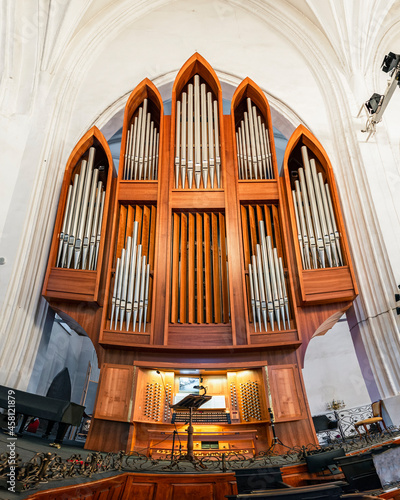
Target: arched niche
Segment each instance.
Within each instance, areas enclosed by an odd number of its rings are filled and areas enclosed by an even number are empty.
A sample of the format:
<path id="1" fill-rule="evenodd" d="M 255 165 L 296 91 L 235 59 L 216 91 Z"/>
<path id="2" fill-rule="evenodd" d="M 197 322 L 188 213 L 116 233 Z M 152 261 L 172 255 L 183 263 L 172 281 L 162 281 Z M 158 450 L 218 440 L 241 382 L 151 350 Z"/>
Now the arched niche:
<path id="1" fill-rule="evenodd" d="M 231 105 L 232 128 L 234 137 L 235 151 L 238 164 L 237 172 L 239 180 L 258 180 L 277 179 L 279 176 L 277 164 L 273 130 L 269 103 L 264 94 L 257 84 L 247 77 L 240 84 L 237 88 L 232 98 Z M 243 130 L 245 113 L 249 121 L 253 124 L 253 131 Z M 255 107 L 255 112 L 251 118 L 249 114 L 248 99 L 250 99 L 252 107 Z M 254 162 L 256 170 L 255 176 L 252 173 L 252 166 L 245 164 Z M 253 121 L 255 116 L 260 118 L 257 124 Z M 248 149 L 244 144 L 248 139 L 251 141 L 247 143 Z"/>
<path id="2" fill-rule="evenodd" d="M 347 241 L 346 233 L 331 163 L 323 147 L 310 131 L 301 124 L 294 132 L 289 140 L 285 153 L 283 171 L 288 200 L 289 215 L 297 265 L 299 270 L 299 277 L 302 302 L 314 304 L 353 300 L 358 293 Z"/>
<path id="3" fill-rule="evenodd" d="M 149 79 L 145 78 L 131 93 L 125 106 L 122 135 L 118 178 L 119 182 L 124 181 L 135 181 L 148 182 L 157 181 L 158 175 L 158 165 L 161 165 L 161 154 L 160 137 L 162 137 L 164 111 L 162 98 L 157 88 Z"/>
<path id="4" fill-rule="evenodd" d="M 114 175 L 112 157 L 106 140 L 98 128 L 94 126 L 82 137 L 73 150 L 68 160 L 61 190 L 47 270 L 43 287 L 43 295 L 47 298 L 69 299 L 96 302 L 100 301 L 99 292 L 101 286 L 103 261 L 107 227 L 109 222 L 109 209 L 112 179 Z M 68 257 L 69 247 L 73 246 L 73 253 L 78 248 L 76 242 L 81 239 L 81 250 L 77 259 L 74 253 L 68 265 Z M 79 199 L 81 199 L 82 207 L 86 206 L 85 210 L 80 211 Z M 79 235 L 81 225 L 84 231 Z M 77 221 L 74 228 L 74 219 Z M 92 171 L 88 171 L 91 165 Z"/>

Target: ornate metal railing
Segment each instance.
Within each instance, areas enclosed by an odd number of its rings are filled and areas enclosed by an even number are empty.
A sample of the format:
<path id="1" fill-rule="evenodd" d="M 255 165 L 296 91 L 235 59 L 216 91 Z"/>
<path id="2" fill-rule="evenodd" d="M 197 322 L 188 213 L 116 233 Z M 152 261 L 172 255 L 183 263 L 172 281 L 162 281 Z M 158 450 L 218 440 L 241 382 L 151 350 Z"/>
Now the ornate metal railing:
<path id="1" fill-rule="evenodd" d="M 356 430 L 354 424 L 359 421 L 372 417 L 372 413 L 371 404 L 347 409 L 334 410 L 325 414 L 330 420 L 338 422 L 338 429 L 328 429 L 317 432 L 317 435 L 321 444 L 329 444 L 338 439 L 345 440 L 357 436 Z"/>
<path id="2" fill-rule="evenodd" d="M 348 409 L 335 410 L 334 412 L 335 416 L 339 423 L 339 427 L 342 435 L 345 438 L 355 435 L 356 433 L 354 425 L 355 422 L 360 421 L 372 417 L 372 410 L 371 405 L 365 405 L 357 407 Z"/>
<path id="3" fill-rule="evenodd" d="M 39 453 L 23 464 L 18 455 L 12 458 L 13 474 L 15 478 L 15 491 L 28 490 L 50 481 L 77 477 L 90 478 L 96 474 L 113 471 L 118 472 L 147 472 L 202 471 L 216 471 L 225 472 L 239 469 L 263 467 L 269 465 L 283 466 L 296 463 L 303 463 L 307 455 L 342 447 L 346 453 L 358 450 L 387 441 L 400 434 L 400 430 L 392 427 L 387 434 L 376 432 L 364 437 L 349 438 L 344 441 L 335 443 L 325 448 L 311 444 L 305 446 L 289 448 L 282 444 L 280 449 L 286 451 L 276 454 L 274 447 L 251 458 L 239 453 L 225 453 L 220 455 L 212 454 L 190 461 L 178 454 L 166 459 L 155 459 L 136 452 L 126 455 L 122 452 L 110 453 L 91 452 L 84 458 L 79 454 L 74 454 L 65 459 L 54 453 Z M 10 454 L 2 453 L 0 457 L 0 487 L 7 488 L 6 484 L 11 472 L 10 465 Z"/>

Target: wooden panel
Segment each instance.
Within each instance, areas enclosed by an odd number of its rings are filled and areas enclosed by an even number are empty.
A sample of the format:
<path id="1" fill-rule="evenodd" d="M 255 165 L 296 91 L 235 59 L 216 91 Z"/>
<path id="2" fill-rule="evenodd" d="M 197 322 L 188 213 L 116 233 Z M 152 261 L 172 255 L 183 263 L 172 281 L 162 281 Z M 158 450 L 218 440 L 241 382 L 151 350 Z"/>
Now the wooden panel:
<path id="1" fill-rule="evenodd" d="M 70 500 L 106 500 L 120 500 L 130 498 L 136 500 L 186 500 L 194 498 L 198 500 L 225 500 L 225 495 L 237 495 L 237 487 L 234 473 L 198 474 L 157 474 L 135 473 L 125 473 L 109 478 L 51 489 L 34 493 L 27 498 L 34 500 L 50 500 L 66 498 Z"/>
<path id="2" fill-rule="evenodd" d="M 160 150 L 163 156 L 163 162 L 159 170 L 159 188 L 157 204 L 157 232 L 154 267 L 154 289 L 153 296 L 157 301 L 157 307 L 152 307 L 152 342 L 158 345 L 162 345 L 166 342 L 165 333 L 169 318 L 169 313 L 167 305 L 170 300 L 170 280 L 171 258 L 171 215 L 169 201 L 169 175 L 168 168 L 164 168 L 164 165 L 169 165 L 170 155 L 170 147 L 169 139 L 171 131 L 171 116 L 164 116 L 164 133 L 160 138 Z"/>
<path id="3" fill-rule="evenodd" d="M 153 500 L 157 486 L 156 478 L 153 483 L 148 483 L 129 480 L 129 497 L 135 500 Z M 127 488 L 123 494 L 128 494 Z M 128 480 L 127 482 L 127 486 L 128 488 Z"/>
<path id="4" fill-rule="evenodd" d="M 143 211 L 143 217 L 142 240 L 141 242 L 142 246 L 142 257 L 144 254 L 147 258 L 149 254 L 149 245 L 150 235 L 149 231 L 150 227 L 150 209 L 148 206 L 144 206 Z M 148 263 L 149 259 L 147 259 Z"/>
<path id="5" fill-rule="evenodd" d="M 224 236 L 220 238 L 221 254 L 221 270 L 222 292 L 223 318 L 223 323 L 229 323 L 229 306 L 228 283 L 227 256 L 226 249 L 226 240 L 225 236 L 226 234 L 225 223 L 225 219 L 223 215 L 219 212 L 219 220 L 220 234 Z"/>
<path id="6" fill-rule="evenodd" d="M 173 237 L 172 270 L 171 293 L 171 323 L 176 323 L 178 320 L 178 308 L 179 286 L 179 252 L 180 230 L 180 219 L 179 215 L 175 213 L 173 216 Z"/>
<path id="7" fill-rule="evenodd" d="M 222 92 L 219 80 L 215 72 L 211 66 L 201 55 L 196 52 L 182 66 L 174 82 L 172 90 L 172 103 L 174 105 L 183 88 L 187 83 L 195 74 L 199 74 L 211 88 L 212 91 L 218 99 L 220 106 L 219 117 L 221 122 L 222 112 Z M 174 145 L 174 140 L 170 142 Z"/>
<path id="8" fill-rule="evenodd" d="M 154 258 L 155 252 L 156 230 L 156 224 L 157 210 L 155 206 L 151 206 L 151 210 L 150 219 L 151 220 L 150 227 L 149 252 L 150 273 L 151 273 L 153 269 L 153 277 L 154 275 Z M 150 274 L 149 291 L 148 302 L 148 318 L 150 317 L 149 312 L 151 314 L 152 310 L 153 296 L 153 284 L 154 280 Z"/>
<path id="9" fill-rule="evenodd" d="M 89 271 L 70 269 L 56 268 L 52 268 L 48 279 L 46 295 L 50 298 L 53 297 L 58 297 L 61 292 L 62 297 L 69 298 L 72 300 L 86 300 L 93 301 L 95 296 L 95 292 L 97 275 L 97 271 Z M 84 299 L 77 298 L 81 296 L 86 298 Z"/>
<path id="10" fill-rule="evenodd" d="M 213 288 L 214 310 L 214 323 L 221 323 L 221 297 L 220 293 L 221 283 L 220 277 L 219 258 L 218 233 L 218 219 L 216 214 L 212 212 L 211 216 L 212 236 L 212 266 Z M 224 239 L 224 234 L 222 236 Z"/>
<path id="11" fill-rule="evenodd" d="M 121 204 L 120 208 L 119 225 L 117 239 L 117 247 L 115 257 L 115 261 L 116 263 L 116 259 L 121 257 L 122 248 L 124 247 L 125 241 L 125 233 L 127 212 L 127 208 Z"/>
<path id="12" fill-rule="evenodd" d="M 186 313 L 187 299 L 187 215 L 183 213 L 181 216 L 181 224 L 180 247 L 181 251 L 180 252 L 180 298 L 179 305 L 180 311 L 179 318 L 181 323 L 186 323 L 187 321 Z"/>
<path id="13" fill-rule="evenodd" d="M 138 222 L 138 242 L 141 242 L 142 240 L 142 235 L 143 215 L 143 210 L 141 206 L 137 205 L 135 207 L 135 222 Z"/>
<path id="14" fill-rule="evenodd" d="M 343 267 L 308 270 L 302 270 L 303 294 L 302 298 L 305 303 L 313 303 L 319 301 L 327 302 L 330 299 L 336 301 L 351 300 L 355 298 L 355 293 L 351 273 L 348 266 Z"/>
<path id="15" fill-rule="evenodd" d="M 248 212 L 248 216 L 250 231 L 250 252 L 252 255 L 256 255 L 256 247 L 258 240 L 257 236 L 258 230 L 258 224 L 257 224 L 253 206 L 248 205 L 250 206 L 247 207 Z"/>
<path id="16" fill-rule="evenodd" d="M 104 364 L 101 369 L 98 392 L 94 414 L 95 418 L 110 419 L 120 421 L 129 421 L 132 401 L 132 394 L 134 367 L 130 366 Z"/>
<path id="17" fill-rule="evenodd" d="M 292 331 L 288 331 L 277 333 L 270 332 L 266 333 L 256 333 L 250 335 L 250 340 L 252 345 L 291 345 L 295 346 L 300 344 L 298 336 L 297 331 L 293 330 Z"/>
<path id="18" fill-rule="evenodd" d="M 212 346 L 225 346 L 232 343 L 232 336 L 231 327 L 227 325 L 184 325 L 170 326 L 168 331 L 169 345 L 171 346 L 190 347 L 203 346 L 201 347 Z"/>
<path id="19" fill-rule="evenodd" d="M 203 214 L 204 228 L 204 263 L 205 285 L 205 322 L 210 324 L 213 320 L 212 292 L 211 273 L 211 257 L 210 252 L 211 248 L 210 243 L 210 215 L 206 213 Z"/>
<path id="20" fill-rule="evenodd" d="M 136 500 L 186 500 L 194 498 L 208 500 L 225 500 L 225 495 L 236 494 L 237 490 L 234 473 L 217 473 L 215 474 L 129 474 L 124 493 L 124 498 L 133 498 Z M 148 492 L 153 491 L 153 496 L 143 496 Z M 146 487 L 145 485 L 155 485 L 154 489 Z M 207 492 L 207 496 L 204 496 L 204 492 Z"/>
<path id="21" fill-rule="evenodd" d="M 105 329 L 101 332 L 99 342 L 103 345 L 127 347 L 132 346 L 142 345 L 146 345 L 150 344 L 150 333 L 139 333 L 123 332 L 112 330 L 105 330 Z"/>
<path id="22" fill-rule="evenodd" d="M 251 263 L 250 258 L 250 243 L 248 223 L 247 210 L 245 206 L 241 204 L 242 231 L 243 235 L 244 262 L 245 264 L 245 269 L 248 270 L 248 265 Z"/>
<path id="23" fill-rule="evenodd" d="M 302 416 L 302 397 L 301 388 L 297 365 L 282 365 L 280 366 L 269 366 L 268 369 L 270 388 L 273 402 L 274 417 L 276 422 L 281 422 L 300 419 Z"/>
<path id="24" fill-rule="evenodd" d="M 192 492 L 193 494 L 193 488 L 195 488 L 195 494 L 196 500 L 208 500 L 213 497 L 214 488 L 212 483 L 207 484 L 195 483 L 190 485 L 182 484 L 176 484 L 172 485 L 172 498 L 178 498 L 187 499 Z"/>
<path id="25" fill-rule="evenodd" d="M 117 452 L 122 450 L 127 454 L 130 450 L 130 430 L 133 426 L 126 422 L 122 422 L 92 418 L 88 436 L 85 443 L 85 449 L 92 450 L 98 450 L 104 452 Z"/>
<path id="26" fill-rule="evenodd" d="M 156 224 L 157 210 L 156 208 L 153 204 L 151 207 L 151 213 L 150 217 L 151 221 L 150 230 L 149 253 L 149 258 L 150 268 L 154 270 L 154 262 L 155 246 Z"/>
<path id="27" fill-rule="evenodd" d="M 132 235 L 134 220 L 135 211 L 133 206 L 129 205 L 127 208 L 127 217 L 126 222 L 125 237 L 124 246 L 126 246 L 127 242 L 127 238 Z"/>
<path id="28" fill-rule="evenodd" d="M 269 206 L 268 205 L 264 205 L 265 218 L 266 234 L 271 237 L 272 241 L 274 241 L 274 233 L 272 228 L 271 217 L 271 211 Z"/>
<path id="29" fill-rule="evenodd" d="M 230 312 L 231 318 L 235 318 L 232 322 L 233 345 L 245 345 L 248 343 L 246 322 L 246 315 L 243 290 L 244 288 L 242 270 L 243 266 L 242 259 L 242 251 L 240 229 L 240 211 L 238 210 L 237 191 L 238 187 L 236 165 L 234 155 L 234 146 L 233 135 L 230 133 L 222 134 L 225 138 L 225 146 L 221 149 L 225 157 L 225 174 L 226 178 L 225 201 L 225 213 L 226 235 L 227 248 L 229 263 L 229 278 Z M 231 126 L 231 116 L 224 116 L 224 120 L 220 123 L 228 132 Z"/>
<path id="30" fill-rule="evenodd" d="M 197 278 L 197 323 L 204 323 L 204 317 L 203 282 L 203 219 L 201 214 L 196 214 L 196 241 L 197 268 L 196 272 Z"/>
<path id="31" fill-rule="evenodd" d="M 189 248 L 188 253 L 188 323 L 194 323 L 196 319 L 195 316 L 195 253 L 196 249 L 195 244 L 195 215 L 191 213 L 188 214 L 189 231 L 188 244 Z"/>
<path id="32" fill-rule="evenodd" d="M 112 478 L 108 478 L 97 481 L 85 482 L 78 484 L 48 489 L 44 491 L 40 491 L 28 496 L 27 498 L 33 500 L 58 500 L 62 499 L 77 500 L 118 500 L 123 498 L 123 493 L 125 488 L 127 474 Z M 51 481 L 48 485 L 52 485 Z"/>
<path id="33" fill-rule="evenodd" d="M 212 207 L 213 210 L 224 209 L 224 192 L 221 190 L 198 190 L 194 191 L 193 189 L 188 191 L 182 190 L 171 192 L 170 201 L 174 209 L 187 210 L 208 210 Z"/>
<path id="34" fill-rule="evenodd" d="M 238 183 L 238 197 L 239 201 L 244 202 L 259 202 L 267 200 L 271 202 L 276 202 L 279 198 L 278 184 L 276 180 L 248 180 L 244 181 L 240 180 Z"/>
<path id="35" fill-rule="evenodd" d="M 280 222 L 279 218 L 278 209 L 276 206 L 272 205 L 271 209 L 272 211 L 272 215 L 274 228 L 275 238 L 275 245 L 277 249 L 278 255 L 278 256 L 283 257 L 282 240 L 280 226 Z"/>
<path id="36" fill-rule="evenodd" d="M 118 198 L 120 202 L 129 203 L 144 203 L 153 202 L 157 201 L 158 185 L 158 181 L 121 181 L 119 185 Z"/>

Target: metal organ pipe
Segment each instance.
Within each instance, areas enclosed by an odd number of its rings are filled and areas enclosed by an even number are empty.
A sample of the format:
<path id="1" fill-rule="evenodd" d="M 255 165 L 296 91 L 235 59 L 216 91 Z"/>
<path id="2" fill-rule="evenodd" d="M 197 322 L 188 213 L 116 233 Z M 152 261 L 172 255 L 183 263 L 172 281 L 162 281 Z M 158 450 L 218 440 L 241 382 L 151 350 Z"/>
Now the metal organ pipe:
<path id="1" fill-rule="evenodd" d="M 338 231 L 328 183 L 324 182 L 322 173 L 317 171 L 317 164 L 314 158 L 309 159 L 307 146 L 302 145 L 301 150 L 304 168 L 300 167 L 298 173 L 300 181 L 295 181 L 295 188 L 292 193 L 302 264 L 304 269 L 312 269 L 342 266 L 343 262 L 340 246 L 340 236 Z"/>
<path id="2" fill-rule="evenodd" d="M 201 82 L 199 75 L 195 75 L 192 83 L 188 84 L 187 91 L 181 93 L 181 100 L 177 100 L 176 105 L 175 142 L 175 188 L 185 189 L 186 183 L 191 190 L 193 186 L 193 177 L 196 190 L 202 188 L 207 189 L 210 181 L 211 189 L 215 189 L 215 176 L 218 189 L 221 185 L 221 166 L 218 111 L 218 102 L 214 100 L 211 92 L 207 90 L 206 84 Z M 176 167 L 179 162 L 180 168 Z"/>
<path id="3" fill-rule="evenodd" d="M 111 312 L 110 329 L 117 330 L 119 321 L 119 330 L 134 331 L 145 331 L 148 320 L 147 315 L 148 311 L 149 297 L 150 265 L 147 261 L 148 257 L 142 254 L 143 249 L 142 245 L 138 243 L 138 222 L 134 221 L 132 233 L 127 239 L 125 247 L 121 251 L 121 257 L 117 259 L 113 290 L 111 302 Z M 133 319 L 133 323 L 131 326 L 131 319 Z"/>
<path id="4" fill-rule="evenodd" d="M 92 258 L 96 247 L 97 232 L 98 230 L 98 244 L 100 243 L 101 227 L 105 192 L 102 181 L 98 181 L 99 173 L 105 167 L 93 168 L 96 149 L 91 147 L 88 153 L 88 160 L 82 160 L 79 174 L 75 174 L 72 184 L 68 188 L 67 201 L 63 219 L 61 232 L 59 236 L 59 245 L 56 263 L 56 267 L 62 267 L 87 270 L 95 270 L 97 266 L 97 259 Z M 94 227 L 96 232 L 96 239 L 92 239 Z"/>
<path id="5" fill-rule="evenodd" d="M 246 98 L 246 104 L 247 108 L 243 113 L 243 117 L 236 129 L 236 137 L 238 161 L 238 172 L 239 180 L 252 179 L 274 179 L 268 130 L 258 109 L 252 102 L 250 98 Z"/>
<path id="6" fill-rule="evenodd" d="M 249 264 L 250 301 L 252 309 L 255 331 L 257 331 L 257 322 L 259 326 L 259 331 L 268 331 L 268 320 L 273 332 L 276 324 L 278 330 L 290 328 L 289 307 L 289 302 L 285 280 L 282 259 L 278 254 L 277 249 L 272 247 L 271 236 L 265 234 L 265 224 L 262 219 L 259 223 L 259 237 L 260 243 L 256 245 L 256 255 L 251 255 L 251 264 Z M 283 328 L 280 327 L 282 322 Z"/>
<path id="7" fill-rule="evenodd" d="M 123 179 L 126 180 L 157 180 L 159 138 L 159 134 L 151 113 L 148 109 L 149 105 L 149 100 L 145 98 L 132 122 L 128 131 L 125 149 Z"/>

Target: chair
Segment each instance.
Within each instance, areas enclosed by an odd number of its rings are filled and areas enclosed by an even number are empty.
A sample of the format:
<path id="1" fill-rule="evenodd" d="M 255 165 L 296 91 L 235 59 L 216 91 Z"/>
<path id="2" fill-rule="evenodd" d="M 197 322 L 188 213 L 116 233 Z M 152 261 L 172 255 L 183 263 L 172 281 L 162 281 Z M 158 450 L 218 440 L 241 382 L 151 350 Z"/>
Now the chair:
<path id="1" fill-rule="evenodd" d="M 375 402 L 371 404 L 372 409 L 373 417 L 359 421 L 354 424 L 356 430 L 361 438 L 361 434 L 359 428 L 362 425 L 367 435 L 369 434 L 369 430 L 367 426 L 377 423 L 378 424 L 382 424 L 385 430 L 387 431 L 387 428 L 382 416 L 382 400 L 380 400 Z M 382 429 L 380 425 L 378 425 L 381 433 Z"/>

